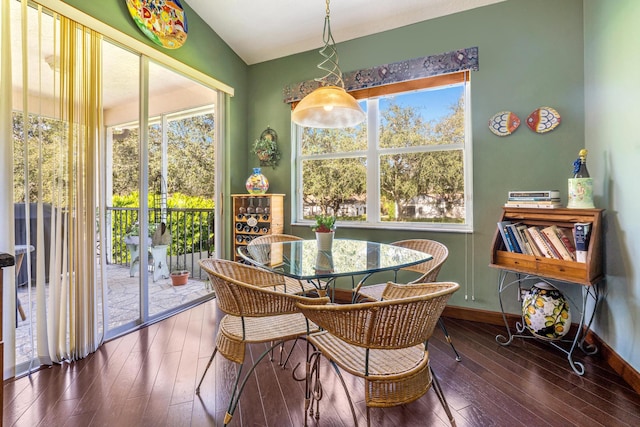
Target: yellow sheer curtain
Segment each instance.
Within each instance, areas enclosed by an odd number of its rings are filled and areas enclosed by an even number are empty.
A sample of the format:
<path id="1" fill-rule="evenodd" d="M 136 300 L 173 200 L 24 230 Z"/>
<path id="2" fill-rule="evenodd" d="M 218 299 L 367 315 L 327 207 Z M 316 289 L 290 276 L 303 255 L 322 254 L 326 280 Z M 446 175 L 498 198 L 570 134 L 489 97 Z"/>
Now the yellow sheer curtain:
<path id="1" fill-rule="evenodd" d="M 21 9 L 21 36 L 22 75 L 21 117 L 23 141 L 13 141 L 24 146 L 24 171 L 23 188 L 14 188 L 14 196 L 24 200 L 13 200 L 25 204 L 25 218 L 36 218 L 36 230 L 27 231 L 27 236 L 35 234 L 37 242 L 26 242 L 35 246 L 36 274 L 27 282 L 36 284 L 33 296 L 30 285 L 27 322 L 31 322 L 31 330 L 34 366 L 77 360 L 96 350 L 102 341 L 105 323 L 103 306 L 104 296 L 101 277 L 102 266 L 97 256 L 96 242 L 98 218 L 100 148 L 103 142 L 101 36 L 76 22 L 38 7 L 35 11 L 23 2 Z M 12 316 L 15 311 L 15 293 L 5 303 L 5 322 L 13 323 Z M 44 229 L 51 229 L 50 245 L 45 246 Z M 42 71 L 46 66 L 53 70 L 53 77 L 48 79 Z M 44 159 L 55 166 L 44 171 Z M 45 215 L 44 205 L 50 206 L 51 216 Z M 42 131 L 48 126 L 57 128 L 55 132 Z M 15 348 L 15 338 L 7 347 Z M 34 69 L 32 61 L 39 62 Z M 34 78 L 33 69 L 39 70 Z"/>
<path id="2" fill-rule="evenodd" d="M 0 252 L 14 254 L 14 231 L 12 225 L 14 214 L 12 189 L 13 175 L 13 158 L 12 127 L 13 123 L 11 95 L 12 91 L 11 42 L 11 23 L 10 0 L 0 0 L 0 123 L 0 218 L 6 218 L 5 226 L 0 227 Z M 5 268 L 0 272 L 3 276 L 2 300 L 4 305 L 3 309 L 2 334 L 4 344 L 2 357 L 4 362 L 4 367 L 10 366 L 5 372 L 10 371 L 14 360 L 11 343 L 15 341 L 15 330 L 12 323 L 7 321 L 7 307 L 11 307 L 11 298 L 15 299 L 15 277 L 14 268 Z M 17 309 L 13 305 L 13 310 Z"/>
<path id="3" fill-rule="evenodd" d="M 96 349 L 99 342 L 96 332 L 97 273 L 96 268 L 96 204 L 97 198 L 95 180 L 97 173 L 96 163 L 102 130 L 101 63 L 101 39 L 98 34 L 64 17 L 60 17 L 60 90 L 59 99 L 61 119 L 67 128 L 59 152 L 60 174 L 54 204 L 56 211 L 54 230 L 62 243 L 61 251 L 53 259 L 60 274 L 50 277 L 50 293 L 54 287 L 58 298 L 51 298 L 49 306 L 55 320 L 48 332 L 54 336 L 49 340 L 52 361 L 58 361 L 64 359 L 73 360 L 83 357 Z"/>

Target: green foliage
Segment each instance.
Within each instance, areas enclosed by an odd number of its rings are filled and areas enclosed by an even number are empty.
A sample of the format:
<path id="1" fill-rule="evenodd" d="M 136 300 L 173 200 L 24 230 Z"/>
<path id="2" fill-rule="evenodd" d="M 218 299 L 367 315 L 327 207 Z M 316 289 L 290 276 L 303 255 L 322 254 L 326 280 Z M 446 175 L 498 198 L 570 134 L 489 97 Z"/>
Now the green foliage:
<path id="1" fill-rule="evenodd" d="M 427 221 L 464 222 L 456 211 L 464 202 L 464 167 L 462 150 L 424 150 L 424 147 L 456 144 L 465 145 L 463 97 L 450 107 L 450 113 L 436 122 L 425 122 L 416 107 L 392 104 L 382 111 L 380 124 L 379 145 L 381 149 L 398 149 L 403 151 L 390 154 L 382 154 L 379 158 L 381 211 L 382 221 Z M 318 156 L 343 153 L 340 159 L 333 158 L 325 159 L 321 157 L 304 160 L 302 165 L 303 181 L 303 199 L 305 207 L 318 207 L 322 213 L 335 212 L 342 220 L 353 219 L 353 212 L 346 216 L 342 213 L 345 206 L 363 205 L 366 200 L 367 163 L 378 159 L 350 156 L 352 151 L 364 151 L 367 147 L 366 129 L 358 127 L 350 129 L 304 129 L 302 144 L 302 156 Z M 418 218 L 415 214 L 416 206 L 422 206 L 431 210 L 431 218 Z"/>
<path id="2" fill-rule="evenodd" d="M 355 128 L 335 129 L 313 128 L 304 128 L 304 137 L 302 141 L 302 155 L 311 155 L 337 153 L 347 153 L 357 151 L 366 150 L 367 146 L 367 135 L 366 130 L 362 125 Z"/>
<path id="3" fill-rule="evenodd" d="M 23 114 L 13 113 L 14 166 L 14 201 L 21 202 L 27 200 L 34 201 L 38 199 L 38 184 L 40 174 L 43 182 L 43 195 L 40 200 L 50 204 L 53 200 L 53 185 L 48 185 L 66 176 L 66 163 L 58 161 L 57 153 L 67 151 L 64 135 L 65 130 L 64 123 L 58 120 L 29 115 L 26 130 L 23 124 Z M 215 163 L 214 118 L 212 114 L 203 114 L 169 121 L 167 132 L 168 139 L 167 158 L 168 167 L 167 192 L 188 194 L 206 199 L 214 199 Z M 135 127 L 118 131 L 114 130 L 113 137 L 112 170 L 113 194 L 128 197 L 138 190 L 140 162 L 139 129 Z M 162 130 L 160 124 L 151 124 L 149 128 L 148 154 L 149 158 L 149 177 L 157 176 L 161 169 Z M 25 155 L 29 165 L 27 175 L 30 186 L 26 195 L 24 193 L 24 177 Z M 25 143 L 25 131 L 28 138 Z"/>
<path id="4" fill-rule="evenodd" d="M 313 231 L 318 232 L 327 232 L 334 231 L 335 227 L 336 217 L 332 215 L 315 215 L 315 224 L 311 227 Z"/>
<path id="5" fill-rule="evenodd" d="M 67 162 L 58 163 L 58 153 L 67 151 L 64 135 L 65 129 L 62 122 L 58 120 L 29 115 L 26 130 L 23 124 L 23 114 L 14 112 L 12 122 L 14 157 L 13 171 L 14 183 L 14 202 L 35 201 L 39 200 L 45 203 L 52 203 L 54 199 L 53 194 L 54 189 L 52 184 L 66 176 Z M 25 195 L 25 160 L 29 166 L 26 175 L 29 185 Z M 43 182 L 42 191 L 42 197 L 38 198 L 40 176 Z M 61 202 L 65 203 L 63 194 Z M 25 130 L 27 137 L 25 142 Z"/>
<path id="6" fill-rule="evenodd" d="M 213 209 L 215 205 L 213 199 L 206 198 L 198 196 L 191 196 L 178 192 L 173 194 L 168 198 L 167 203 L 168 207 L 173 208 L 209 209 Z"/>
<path id="7" fill-rule="evenodd" d="M 167 224 L 172 237 L 169 251 L 170 255 L 180 255 L 191 252 L 192 246 L 197 251 L 207 251 L 213 249 L 214 225 L 214 201 L 205 198 L 188 196 L 180 193 L 176 193 L 170 196 L 167 201 L 167 209 L 165 214 L 167 218 Z M 128 254 L 124 240 L 125 236 L 139 235 L 138 206 L 138 198 L 137 193 L 124 196 L 114 196 L 113 201 L 114 207 L 126 209 L 111 210 L 112 245 L 114 258 L 127 259 Z M 153 196 L 149 194 L 150 220 L 154 222 L 154 217 L 157 213 L 153 209 Z M 150 237 L 159 224 L 152 222 L 148 226 Z"/>
<path id="8" fill-rule="evenodd" d="M 358 197 L 363 199 L 366 195 L 366 166 L 363 158 L 345 158 L 341 159 L 317 160 L 305 161 L 303 167 L 303 196 L 305 204 L 309 206 L 319 206 L 323 214 L 339 212 L 340 206 Z"/>
<path id="9" fill-rule="evenodd" d="M 114 195 L 112 199 L 112 207 L 139 207 L 139 192 L 135 191 L 127 195 Z M 152 203 L 152 198 L 150 194 L 149 198 L 148 203 Z"/>
<path id="10" fill-rule="evenodd" d="M 210 199 L 214 199 L 215 161 L 214 118 L 212 114 L 204 114 L 170 121 L 167 128 L 168 145 L 167 150 L 167 167 L 168 171 L 166 184 L 168 193 L 183 193 Z M 138 189 L 139 175 L 139 128 L 131 128 L 114 135 L 113 152 L 113 193 L 119 195 L 128 195 Z M 162 129 L 158 123 L 149 126 L 148 154 L 149 158 L 149 177 L 155 177 L 161 173 Z"/>
<path id="11" fill-rule="evenodd" d="M 256 139 L 253 145 L 253 150 L 254 154 L 258 157 L 261 166 L 277 166 L 279 161 L 281 158 L 281 154 L 278 146 L 277 141 L 267 138 L 259 138 L 261 139 Z"/>
<path id="12" fill-rule="evenodd" d="M 166 190 L 171 196 L 167 201 L 167 210 L 163 213 L 171 215 L 171 225 L 172 243 L 170 253 L 174 255 L 191 251 L 192 244 L 198 250 L 209 250 L 213 245 L 213 225 L 215 161 L 214 117 L 212 113 L 169 120 L 166 131 L 168 139 L 167 160 L 168 174 Z M 22 113 L 13 113 L 14 181 L 14 202 L 39 201 L 46 203 L 60 202 L 65 205 L 67 194 L 54 195 L 55 187 L 60 181 L 69 178 L 69 161 L 60 161 L 61 153 L 69 152 L 65 132 L 70 132 L 62 121 L 31 115 L 27 118 L 28 122 L 25 126 Z M 113 128 L 112 179 L 113 185 L 112 208 L 107 211 L 113 237 L 112 250 L 115 259 L 127 259 L 128 255 L 124 241 L 126 235 L 139 235 L 138 209 L 139 205 L 140 152 L 139 128 L 133 127 L 120 130 Z M 148 156 L 148 177 L 154 177 L 160 174 L 162 162 L 162 128 L 159 123 L 149 125 Z M 147 203 L 150 209 L 145 219 L 149 221 L 148 229 L 151 236 L 160 221 L 160 209 L 157 202 L 158 192 L 150 178 Z M 25 182 L 30 184 L 25 191 Z M 42 188 L 37 184 L 42 181 Z"/>

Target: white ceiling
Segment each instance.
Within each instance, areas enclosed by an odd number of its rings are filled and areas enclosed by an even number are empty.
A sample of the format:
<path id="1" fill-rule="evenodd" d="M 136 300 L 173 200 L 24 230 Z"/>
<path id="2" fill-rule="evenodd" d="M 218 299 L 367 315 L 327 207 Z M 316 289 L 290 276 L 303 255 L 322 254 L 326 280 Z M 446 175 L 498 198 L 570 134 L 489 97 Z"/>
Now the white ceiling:
<path id="1" fill-rule="evenodd" d="M 323 43 L 322 36 L 326 6 L 325 0 L 185 0 L 190 7 L 249 65 L 262 62 L 321 47 Z M 331 29 L 336 43 L 412 24 L 418 22 L 499 2 L 506 0 L 333 0 L 330 4 Z"/>

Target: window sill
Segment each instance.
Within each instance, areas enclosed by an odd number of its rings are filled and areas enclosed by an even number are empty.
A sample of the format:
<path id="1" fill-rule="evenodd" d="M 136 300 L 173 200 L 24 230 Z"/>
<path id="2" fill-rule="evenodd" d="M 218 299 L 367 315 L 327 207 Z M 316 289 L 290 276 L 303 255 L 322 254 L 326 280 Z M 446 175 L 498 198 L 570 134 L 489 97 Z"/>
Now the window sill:
<path id="1" fill-rule="evenodd" d="M 369 229 L 379 231 L 407 231 L 430 232 L 472 233 L 473 233 L 473 229 L 470 225 L 456 224 L 430 224 L 426 225 L 425 223 L 400 223 L 378 224 L 367 224 L 345 223 L 341 222 L 336 224 L 338 229 Z M 309 221 L 310 222 L 297 222 L 291 223 L 291 227 L 301 227 L 310 228 L 313 222 Z"/>

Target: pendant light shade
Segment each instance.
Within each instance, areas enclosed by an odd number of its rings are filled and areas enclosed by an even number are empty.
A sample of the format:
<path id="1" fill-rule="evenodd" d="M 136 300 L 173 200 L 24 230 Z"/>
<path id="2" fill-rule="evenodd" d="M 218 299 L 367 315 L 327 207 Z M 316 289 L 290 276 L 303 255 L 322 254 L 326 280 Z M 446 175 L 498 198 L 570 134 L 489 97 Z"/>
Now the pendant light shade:
<path id="1" fill-rule="evenodd" d="M 360 107 L 357 101 L 342 88 L 335 86 L 324 86 L 315 90 L 300 101 L 294 110 L 292 116 L 292 120 L 299 125 L 307 127 L 318 128 L 339 128 L 352 127 L 364 121 L 365 117 L 365 113 Z"/>
<path id="2" fill-rule="evenodd" d="M 317 67 L 327 72 L 325 76 L 316 80 L 323 85 L 303 98 L 295 108 L 292 114 L 292 121 L 301 126 L 317 128 L 339 128 L 352 127 L 357 125 L 365 120 L 365 114 L 354 97 L 347 93 L 344 88 L 344 82 L 342 78 L 342 73 L 338 65 L 338 57 L 330 26 L 330 19 L 329 0 L 326 0 L 326 14 L 323 35 L 324 47 L 319 51 L 324 59 Z"/>

